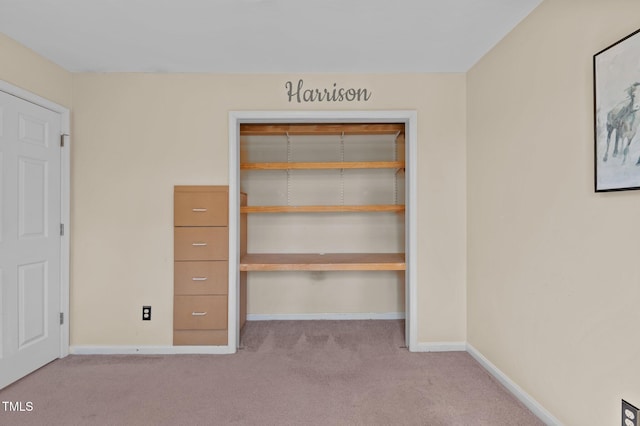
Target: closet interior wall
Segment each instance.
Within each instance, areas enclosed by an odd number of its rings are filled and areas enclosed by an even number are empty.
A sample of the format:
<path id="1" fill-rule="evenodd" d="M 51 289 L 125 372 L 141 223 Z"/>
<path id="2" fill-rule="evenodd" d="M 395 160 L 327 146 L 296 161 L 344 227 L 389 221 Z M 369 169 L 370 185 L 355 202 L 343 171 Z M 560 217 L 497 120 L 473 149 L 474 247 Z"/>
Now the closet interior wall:
<path id="1" fill-rule="evenodd" d="M 247 230 L 247 251 L 252 254 L 302 254 L 319 255 L 364 253 L 373 254 L 388 253 L 394 260 L 362 266 L 345 265 L 313 266 L 307 270 L 301 265 L 286 266 L 286 270 L 251 270 L 247 275 L 248 319 L 276 317 L 303 318 L 310 315 L 352 314 L 394 318 L 404 315 L 405 292 L 405 231 L 404 126 L 386 125 L 390 130 L 365 133 L 368 126 L 362 125 L 360 131 L 352 131 L 358 126 L 344 127 L 347 131 L 340 130 L 340 126 L 320 125 L 309 126 L 309 132 L 291 127 L 291 132 L 247 132 L 247 125 L 241 126 L 240 163 L 240 190 L 248 195 L 249 208 Z M 304 209 L 309 206 L 312 211 L 289 211 L 269 212 L 273 208 Z M 244 264 L 241 258 L 241 269 L 254 266 Z"/>

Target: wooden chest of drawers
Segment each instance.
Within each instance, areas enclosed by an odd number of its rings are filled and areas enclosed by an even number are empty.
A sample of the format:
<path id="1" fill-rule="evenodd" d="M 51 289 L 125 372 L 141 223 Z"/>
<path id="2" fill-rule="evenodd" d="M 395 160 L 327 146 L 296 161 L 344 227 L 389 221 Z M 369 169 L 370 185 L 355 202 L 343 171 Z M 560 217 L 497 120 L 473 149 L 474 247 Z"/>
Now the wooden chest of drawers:
<path id="1" fill-rule="evenodd" d="M 174 194 L 174 345 L 227 345 L 228 339 L 228 186 L 175 186 Z"/>

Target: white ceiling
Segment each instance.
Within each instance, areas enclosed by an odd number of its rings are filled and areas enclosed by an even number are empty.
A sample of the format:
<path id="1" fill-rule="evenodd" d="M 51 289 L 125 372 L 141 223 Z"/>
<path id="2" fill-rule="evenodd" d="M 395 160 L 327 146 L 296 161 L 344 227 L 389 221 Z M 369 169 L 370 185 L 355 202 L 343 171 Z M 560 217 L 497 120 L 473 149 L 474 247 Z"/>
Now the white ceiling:
<path id="1" fill-rule="evenodd" d="M 465 72 L 539 4 L 543 0 L 0 0 L 0 31 L 68 70 L 74 72 L 177 72 L 254 73 L 335 72 L 379 73 L 392 72 Z"/>

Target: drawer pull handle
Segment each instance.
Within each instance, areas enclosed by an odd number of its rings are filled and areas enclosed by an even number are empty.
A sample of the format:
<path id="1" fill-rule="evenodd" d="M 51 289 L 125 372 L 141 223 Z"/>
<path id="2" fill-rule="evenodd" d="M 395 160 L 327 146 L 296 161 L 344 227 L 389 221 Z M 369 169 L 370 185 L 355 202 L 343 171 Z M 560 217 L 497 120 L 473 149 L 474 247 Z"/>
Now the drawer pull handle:
<path id="1" fill-rule="evenodd" d="M 207 315 L 207 312 L 192 312 L 192 316 L 203 316 Z"/>
<path id="2" fill-rule="evenodd" d="M 192 243 L 192 246 L 197 246 L 195 247 L 203 246 L 207 246 L 207 243 L 205 242 L 199 242 L 197 243 Z"/>
<path id="3" fill-rule="evenodd" d="M 206 281 L 207 279 L 207 277 L 192 277 L 192 281 Z"/>
<path id="4" fill-rule="evenodd" d="M 192 211 L 195 212 L 207 212 L 207 209 L 205 208 L 193 208 Z"/>

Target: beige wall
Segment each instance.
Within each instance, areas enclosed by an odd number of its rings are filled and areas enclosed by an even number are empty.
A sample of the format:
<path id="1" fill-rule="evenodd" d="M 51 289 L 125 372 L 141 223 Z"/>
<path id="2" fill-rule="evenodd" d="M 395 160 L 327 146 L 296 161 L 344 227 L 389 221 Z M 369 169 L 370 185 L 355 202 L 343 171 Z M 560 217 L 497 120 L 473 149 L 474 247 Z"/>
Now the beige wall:
<path id="1" fill-rule="evenodd" d="M 68 108 L 72 106 L 72 74 L 33 52 L 0 32 L 0 79 Z"/>
<path id="2" fill-rule="evenodd" d="M 640 3 L 634 0 L 547 0 L 468 73 L 468 342 L 566 425 L 604 425 L 620 423 L 620 398 L 640 405 L 640 340 L 637 333 L 640 322 L 640 275 L 638 267 L 640 201 L 638 192 L 595 194 L 593 186 L 593 126 L 592 55 L 638 28 Z"/>
<path id="3" fill-rule="evenodd" d="M 466 253 L 465 104 L 466 80 L 463 74 L 431 75 L 236 75 L 76 74 L 73 79 L 74 122 L 73 177 L 73 249 L 71 300 L 71 345 L 171 345 L 172 336 L 172 187 L 181 184 L 228 184 L 228 111 L 233 110 L 380 109 L 416 109 L 419 115 L 418 182 L 418 270 L 419 342 L 461 342 L 466 340 Z M 369 102 L 360 104 L 329 104 L 301 105 L 287 102 L 284 83 L 300 77 L 310 86 L 331 88 L 334 82 L 345 87 L 367 87 L 373 94 Z M 153 321 L 142 323 L 140 311 L 143 304 L 153 305 Z M 346 292 L 335 297 L 354 297 Z"/>

